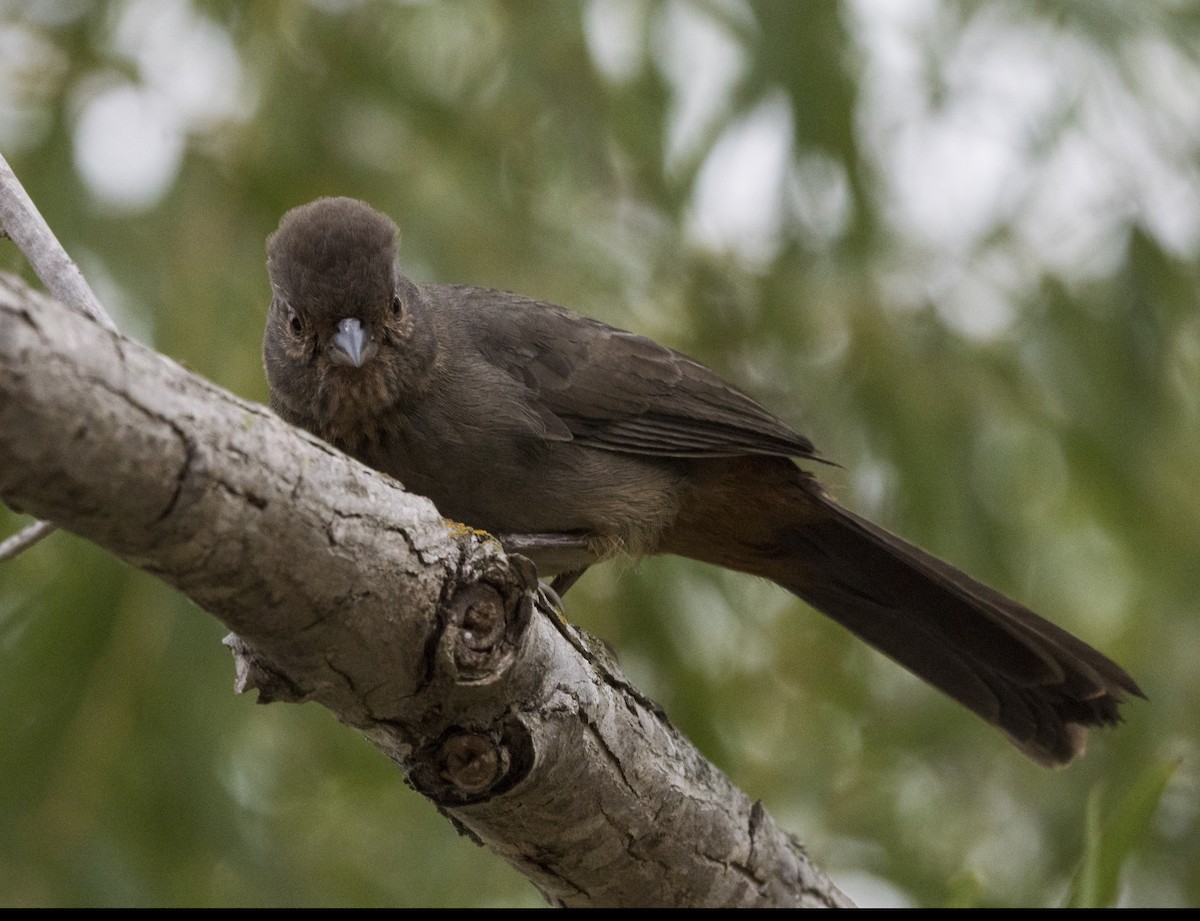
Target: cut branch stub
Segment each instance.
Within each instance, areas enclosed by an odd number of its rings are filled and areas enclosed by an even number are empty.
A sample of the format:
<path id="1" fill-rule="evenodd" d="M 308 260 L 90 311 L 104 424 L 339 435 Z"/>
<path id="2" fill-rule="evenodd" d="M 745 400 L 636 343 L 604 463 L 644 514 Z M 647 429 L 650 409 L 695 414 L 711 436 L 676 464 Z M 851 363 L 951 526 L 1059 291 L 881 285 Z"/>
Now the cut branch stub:
<path id="1" fill-rule="evenodd" d="M 534 763 L 534 749 L 530 733 L 521 720 L 511 713 L 485 728 L 451 727 L 436 740 L 415 753 L 409 763 L 408 779 L 415 789 L 439 805 L 451 808 L 484 801 L 512 789 L 527 776 Z"/>
<path id="2" fill-rule="evenodd" d="M 532 613 L 534 597 L 528 586 L 538 584 L 532 565 L 521 557 L 502 557 L 494 540 L 476 541 L 463 567 L 463 573 L 474 575 L 475 579 L 464 586 L 452 582 L 449 589 L 452 593 L 443 604 L 443 633 L 438 643 L 437 668 L 440 673 L 461 685 L 487 684 L 501 679 L 511 666 Z"/>
<path id="3" fill-rule="evenodd" d="M 509 760 L 507 751 L 486 734 L 472 732 L 455 732 L 447 737 L 440 745 L 437 754 L 440 777 L 467 795 L 480 794 L 490 789 L 507 768 Z"/>

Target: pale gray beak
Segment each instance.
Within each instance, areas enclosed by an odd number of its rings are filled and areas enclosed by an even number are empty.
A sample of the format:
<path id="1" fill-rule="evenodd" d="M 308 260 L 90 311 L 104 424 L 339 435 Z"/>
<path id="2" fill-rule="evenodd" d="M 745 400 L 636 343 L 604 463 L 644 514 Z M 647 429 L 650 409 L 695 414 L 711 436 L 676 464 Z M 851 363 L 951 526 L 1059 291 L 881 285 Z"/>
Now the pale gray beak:
<path id="1" fill-rule="evenodd" d="M 338 364 L 361 367 L 376 351 L 360 321 L 355 318 L 345 318 L 338 323 L 337 331 L 331 341 L 329 353 L 331 360 Z"/>

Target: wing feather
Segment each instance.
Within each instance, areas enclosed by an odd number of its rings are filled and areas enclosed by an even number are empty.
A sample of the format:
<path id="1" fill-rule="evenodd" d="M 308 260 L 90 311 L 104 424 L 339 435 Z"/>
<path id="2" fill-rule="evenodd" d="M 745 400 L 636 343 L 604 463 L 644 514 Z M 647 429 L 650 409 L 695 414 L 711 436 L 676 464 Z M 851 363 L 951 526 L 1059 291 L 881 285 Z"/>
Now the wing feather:
<path id="1" fill-rule="evenodd" d="M 617 329 L 558 307 L 503 292 L 460 287 L 452 300 L 470 313 L 472 338 L 483 357 L 524 385 L 539 414 L 559 418 L 576 442 L 604 450 L 659 456 L 702 458 L 756 454 L 821 459 L 808 439 L 792 430 L 762 406 L 703 365 L 650 339 Z"/>

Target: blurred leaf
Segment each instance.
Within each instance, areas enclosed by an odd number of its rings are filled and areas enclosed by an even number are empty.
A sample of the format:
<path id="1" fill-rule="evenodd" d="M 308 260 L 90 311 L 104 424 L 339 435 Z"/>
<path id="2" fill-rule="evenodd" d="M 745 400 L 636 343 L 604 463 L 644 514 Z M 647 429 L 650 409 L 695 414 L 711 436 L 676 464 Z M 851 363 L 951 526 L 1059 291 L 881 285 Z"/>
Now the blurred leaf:
<path id="1" fill-rule="evenodd" d="M 1084 852 L 1081 865 L 1074 878 L 1066 908 L 1096 908 L 1115 907 L 1124 863 L 1147 833 L 1166 789 L 1182 758 L 1149 768 L 1135 783 L 1107 817 L 1102 816 L 1102 785 L 1097 785 L 1089 796 L 1085 824 Z"/>

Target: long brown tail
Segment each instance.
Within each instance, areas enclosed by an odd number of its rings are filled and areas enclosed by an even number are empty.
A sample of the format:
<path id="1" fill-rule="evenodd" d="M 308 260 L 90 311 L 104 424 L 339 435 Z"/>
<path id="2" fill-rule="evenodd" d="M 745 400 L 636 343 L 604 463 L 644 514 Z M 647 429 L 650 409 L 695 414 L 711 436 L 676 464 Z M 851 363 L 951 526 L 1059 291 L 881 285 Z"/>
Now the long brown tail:
<path id="1" fill-rule="evenodd" d="M 1063 765 L 1084 752 L 1087 727 L 1119 723 L 1118 707 L 1127 694 L 1143 696 L 1137 685 L 1122 668 L 1074 636 L 958 570 L 844 508 L 824 495 L 815 481 L 788 463 L 787 483 L 779 483 L 782 469 L 773 458 L 746 458 L 729 466 L 742 468 L 732 477 L 714 465 L 707 483 L 693 493 L 670 536 L 672 551 L 770 578 L 832 618 L 889 657 L 1003 731 L 1022 752 L 1045 765 Z M 723 532 L 716 541 L 695 538 L 702 521 L 722 523 Z"/>

